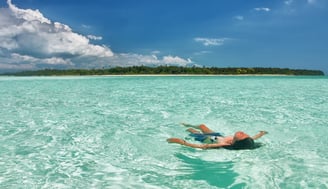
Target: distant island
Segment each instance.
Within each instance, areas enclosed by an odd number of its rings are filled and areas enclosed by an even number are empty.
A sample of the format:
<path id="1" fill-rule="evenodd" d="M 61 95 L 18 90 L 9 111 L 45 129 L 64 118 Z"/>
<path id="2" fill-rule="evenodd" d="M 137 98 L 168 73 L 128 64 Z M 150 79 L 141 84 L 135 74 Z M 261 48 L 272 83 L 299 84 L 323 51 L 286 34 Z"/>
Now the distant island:
<path id="1" fill-rule="evenodd" d="M 279 75 L 312 76 L 323 76 L 325 72 L 318 70 L 295 69 L 283 68 L 262 68 L 258 67 L 250 68 L 246 68 L 242 67 L 238 68 L 228 67 L 230 68 L 206 67 L 190 67 L 168 66 L 149 67 L 147 66 L 133 66 L 131 67 L 116 67 L 105 69 L 67 69 L 63 70 L 57 69 L 49 69 L 30 71 L 23 71 L 19 72 L 2 74 L 2 75 L 17 76 L 64 76 L 68 75 L 73 76 L 96 75 Z"/>

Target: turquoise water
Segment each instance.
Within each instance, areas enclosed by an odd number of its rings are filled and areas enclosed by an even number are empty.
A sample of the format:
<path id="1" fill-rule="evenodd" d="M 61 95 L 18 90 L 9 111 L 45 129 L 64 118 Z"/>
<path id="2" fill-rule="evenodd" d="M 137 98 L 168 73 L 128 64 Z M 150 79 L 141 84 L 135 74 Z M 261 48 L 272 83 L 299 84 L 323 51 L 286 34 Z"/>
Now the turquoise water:
<path id="1" fill-rule="evenodd" d="M 118 77 L 0 77 L 0 188 L 161 188 L 307 188 L 328 188 L 328 77 L 222 77 Z M 166 139 L 170 137 L 180 137 L 191 141 L 180 122 L 197 124 L 204 123 L 213 129 L 228 135 L 238 130 L 242 130 L 252 135 L 264 129 L 270 133 L 258 140 L 265 146 L 254 150 L 232 151 L 222 149 L 210 150 L 193 149 L 174 144 L 167 144 Z"/>

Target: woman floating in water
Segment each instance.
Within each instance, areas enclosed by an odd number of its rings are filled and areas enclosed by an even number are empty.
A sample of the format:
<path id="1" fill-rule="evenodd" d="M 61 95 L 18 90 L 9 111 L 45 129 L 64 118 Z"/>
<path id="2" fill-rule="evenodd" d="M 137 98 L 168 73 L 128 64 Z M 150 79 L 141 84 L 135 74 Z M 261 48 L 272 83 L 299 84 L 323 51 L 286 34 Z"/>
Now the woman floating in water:
<path id="1" fill-rule="evenodd" d="M 255 136 L 251 137 L 247 134 L 241 131 L 236 132 L 233 136 L 224 136 L 219 133 L 213 131 L 203 124 L 196 126 L 184 123 L 181 124 L 187 127 L 192 127 L 186 130 L 190 132 L 190 136 L 194 137 L 198 141 L 202 142 L 204 144 L 197 144 L 189 143 L 182 139 L 176 138 L 170 138 L 166 141 L 170 143 L 175 143 L 195 148 L 200 148 L 204 149 L 213 148 L 223 148 L 236 150 L 245 149 L 253 149 L 261 146 L 253 141 L 257 139 L 268 133 L 265 131 L 261 131 L 257 134 Z"/>

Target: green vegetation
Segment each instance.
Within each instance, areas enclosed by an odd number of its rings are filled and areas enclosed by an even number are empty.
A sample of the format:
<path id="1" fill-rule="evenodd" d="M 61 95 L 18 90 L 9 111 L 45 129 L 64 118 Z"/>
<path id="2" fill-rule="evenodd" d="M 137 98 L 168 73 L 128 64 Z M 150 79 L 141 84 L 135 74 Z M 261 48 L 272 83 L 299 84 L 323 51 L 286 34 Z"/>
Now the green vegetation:
<path id="1" fill-rule="evenodd" d="M 84 69 L 72 69 L 62 70 L 48 69 L 33 71 L 26 71 L 14 73 L 8 73 L 2 75 L 25 76 L 51 76 L 78 75 L 141 75 L 146 74 L 163 75 L 176 74 L 207 75 L 253 75 L 257 74 L 262 75 L 268 74 L 273 75 L 312 75 L 310 76 L 319 75 L 324 75 L 323 71 L 317 70 L 291 69 L 285 68 L 229 68 L 207 67 L 189 67 L 167 66 L 150 67 L 144 66 L 134 66 L 132 67 L 115 67 L 107 69 L 92 69 L 88 70 Z"/>

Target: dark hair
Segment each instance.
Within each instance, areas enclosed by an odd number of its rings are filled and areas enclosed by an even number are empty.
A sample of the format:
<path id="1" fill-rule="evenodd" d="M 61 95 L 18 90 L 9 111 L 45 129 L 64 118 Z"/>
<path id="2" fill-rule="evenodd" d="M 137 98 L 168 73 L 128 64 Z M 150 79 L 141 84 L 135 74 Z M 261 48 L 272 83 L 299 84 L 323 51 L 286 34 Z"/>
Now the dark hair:
<path id="1" fill-rule="evenodd" d="M 224 147 L 227 149 L 234 150 L 251 149 L 257 148 L 260 147 L 257 143 L 256 145 L 254 141 L 252 138 L 248 137 L 249 138 L 246 138 L 242 140 L 236 141 L 230 146 Z"/>

